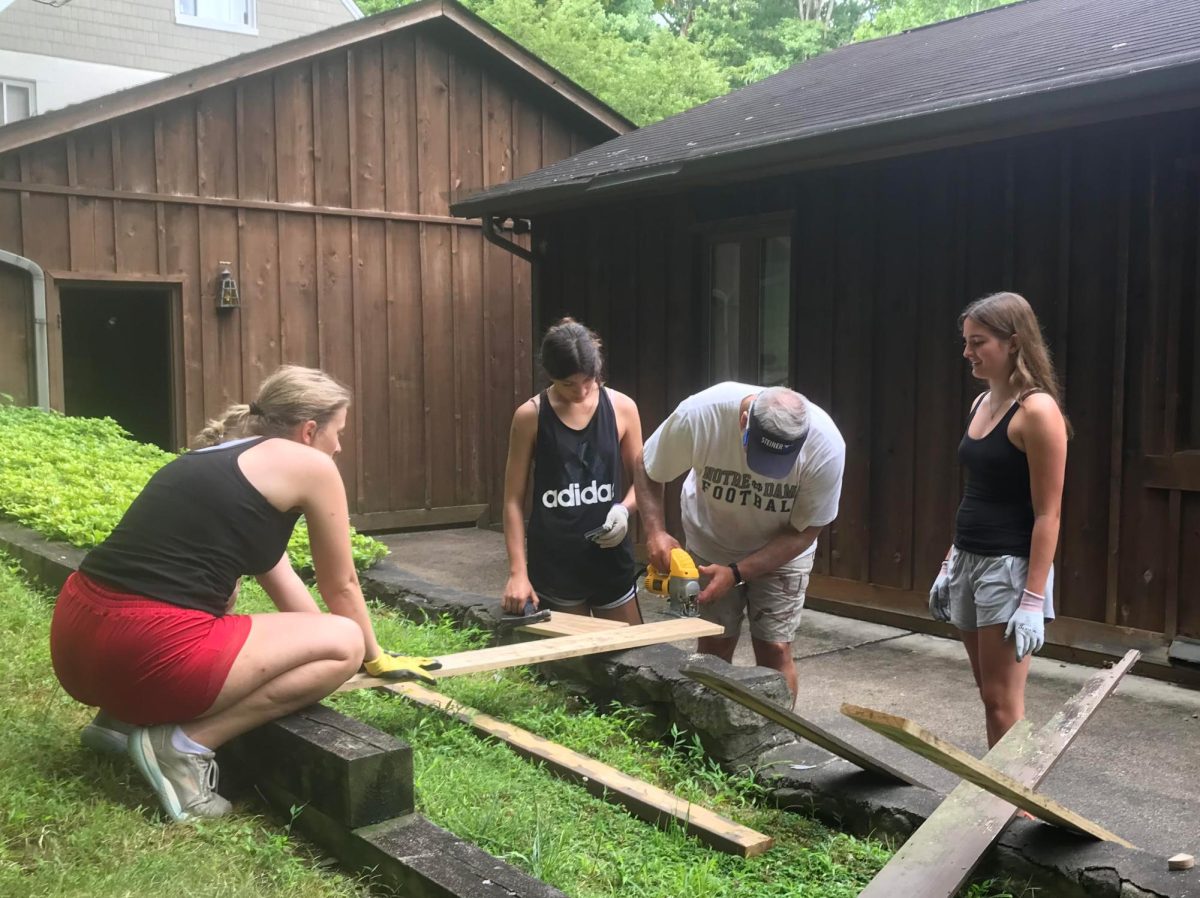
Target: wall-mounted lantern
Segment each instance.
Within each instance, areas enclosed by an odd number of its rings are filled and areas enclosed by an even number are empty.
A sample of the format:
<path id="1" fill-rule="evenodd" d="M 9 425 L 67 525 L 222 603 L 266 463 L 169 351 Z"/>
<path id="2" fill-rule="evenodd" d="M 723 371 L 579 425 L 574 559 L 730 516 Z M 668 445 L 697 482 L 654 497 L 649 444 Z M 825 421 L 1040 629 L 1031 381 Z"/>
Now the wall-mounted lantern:
<path id="1" fill-rule="evenodd" d="M 218 262 L 222 267 L 219 274 L 218 287 L 218 309 L 225 309 L 238 308 L 240 304 L 240 298 L 237 284 L 231 272 L 230 262 Z"/>

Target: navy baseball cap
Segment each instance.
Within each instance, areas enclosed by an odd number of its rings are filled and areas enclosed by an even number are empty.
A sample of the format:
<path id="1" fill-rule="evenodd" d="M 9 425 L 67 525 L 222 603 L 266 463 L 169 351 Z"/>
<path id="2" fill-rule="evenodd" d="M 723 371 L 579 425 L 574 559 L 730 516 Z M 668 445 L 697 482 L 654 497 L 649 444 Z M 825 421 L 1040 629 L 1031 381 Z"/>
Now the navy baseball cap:
<path id="1" fill-rule="evenodd" d="M 807 432 L 793 439 L 787 439 L 763 429 L 758 423 L 753 413 L 754 403 L 752 400 L 748 413 L 748 425 L 744 438 L 748 466 L 757 474 L 773 479 L 784 479 L 790 474 L 807 437 Z"/>

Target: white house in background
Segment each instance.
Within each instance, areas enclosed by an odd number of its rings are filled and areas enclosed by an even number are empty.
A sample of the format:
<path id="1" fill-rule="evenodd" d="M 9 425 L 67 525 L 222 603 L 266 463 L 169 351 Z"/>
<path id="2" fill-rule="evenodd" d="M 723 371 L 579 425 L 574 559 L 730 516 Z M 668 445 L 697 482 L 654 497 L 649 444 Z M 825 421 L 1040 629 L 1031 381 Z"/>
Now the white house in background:
<path id="1" fill-rule="evenodd" d="M 363 16 L 353 0 L 0 0 L 0 125 L 332 27 Z"/>

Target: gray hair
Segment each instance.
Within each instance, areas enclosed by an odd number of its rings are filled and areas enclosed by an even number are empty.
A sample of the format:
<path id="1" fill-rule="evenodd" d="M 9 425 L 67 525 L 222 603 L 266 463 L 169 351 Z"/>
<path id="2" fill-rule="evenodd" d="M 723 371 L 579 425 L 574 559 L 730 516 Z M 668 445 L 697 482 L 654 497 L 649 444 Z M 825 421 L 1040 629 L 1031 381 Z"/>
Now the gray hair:
<path id="1" fill-rule="evenodd" d="M 753 402 L 753 413 L 758 426 L 763 430 L 790 442 L 806 436 L 809 429 L 809 424 L 806 401 L 802 395 L 785 387 L 770 387 L 759 392 Z"/>

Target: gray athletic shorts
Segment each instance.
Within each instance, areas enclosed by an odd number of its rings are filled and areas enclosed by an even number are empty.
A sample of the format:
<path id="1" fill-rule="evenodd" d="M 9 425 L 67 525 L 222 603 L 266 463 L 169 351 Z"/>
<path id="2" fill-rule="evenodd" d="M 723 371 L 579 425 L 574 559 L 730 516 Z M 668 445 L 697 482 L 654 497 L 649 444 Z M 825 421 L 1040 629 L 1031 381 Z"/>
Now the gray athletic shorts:
<path id="1" fill-rule="evenodd" d="M 950 607 L 951 621 L 959 630 L 970 631 L 998 624 L 1006 624 L 1019 605 L 1028 575 L 1028 558 L 1016 556 L 982 556 L 955 548 L 950 567 Z M 1044 615 L 1047 620 L 1055 618 L 1052 599 L 1054 572 L 1052 566 L 1046 581 Z"/>
<path id="2" fill-rule="evenodd" d="M 726 638 L 739 636 L 743 617 L 748 615 L 750 632 L 753 638 L 768 642 L 791 643 L 799 626 L 814 557 L 809 555 L 795 559 L 741 587 L 735 587 L 718 600 L 700 606 L 700 618 L 723 625 Z M 698 567 L 711 563 L 693 553 L 692 557 Z M 707 584 L 709 578 L 701 577 L 702 586 Z"/>

